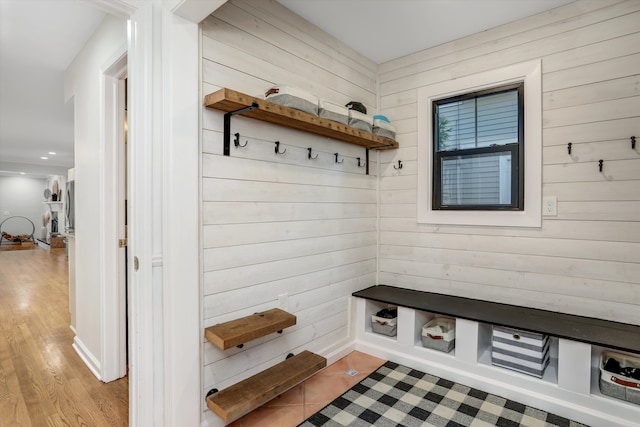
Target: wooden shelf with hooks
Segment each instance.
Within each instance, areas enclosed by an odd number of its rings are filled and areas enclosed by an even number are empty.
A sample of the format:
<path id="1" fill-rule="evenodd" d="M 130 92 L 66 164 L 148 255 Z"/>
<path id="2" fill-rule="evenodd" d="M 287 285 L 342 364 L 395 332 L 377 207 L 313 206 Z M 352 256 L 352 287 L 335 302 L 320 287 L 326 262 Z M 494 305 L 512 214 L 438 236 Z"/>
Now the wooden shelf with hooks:
<path id="1" fill-rule="evenodd" d="M 230 113 L 245 109 L 240 115 L 299 130 L 361 146 L 368 149 L 386 150 L 391 149 L 397 149 L 399 145 L 395 140 L 377 135 L 336 122 L 259 98 L 254 97 L 226 88 L 224 88 L 205 96 L 204 103 L 205 107 L 219 110 Z"/>
<path id="2" fill-rule="evenodd" d="M 277 308 L 269 310 L 234 320 L 209 327 L 205 329 L 205 338 L 222 350 L 241 345 L 252 340 L 269 334 L 275 332 L 281 331 L 285 328 L 296 324 L 296 316 Z"/>

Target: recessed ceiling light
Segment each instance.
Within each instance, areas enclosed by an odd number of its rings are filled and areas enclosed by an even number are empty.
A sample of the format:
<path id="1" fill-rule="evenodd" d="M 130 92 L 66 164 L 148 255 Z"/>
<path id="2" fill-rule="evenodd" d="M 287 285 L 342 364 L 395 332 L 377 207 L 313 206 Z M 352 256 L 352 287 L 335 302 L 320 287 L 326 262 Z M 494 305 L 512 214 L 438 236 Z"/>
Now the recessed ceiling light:
<path id="1" fill-rule="evenodd" d="M 25 172 L 21 172 L 18 174 L 22 175 L 25 175 Z"/>
<path id="2" fill-rule="evenodd" d="M 43 160 L 47 160 L 49 158 L 45 156 L 43 156 L 39 157 Z"/>
<path id="3" fill-rule="evenodd" d="M 56 152 L 53 152 L 51 151 L 47 153 L 50 155 L 56 155 Z"/>

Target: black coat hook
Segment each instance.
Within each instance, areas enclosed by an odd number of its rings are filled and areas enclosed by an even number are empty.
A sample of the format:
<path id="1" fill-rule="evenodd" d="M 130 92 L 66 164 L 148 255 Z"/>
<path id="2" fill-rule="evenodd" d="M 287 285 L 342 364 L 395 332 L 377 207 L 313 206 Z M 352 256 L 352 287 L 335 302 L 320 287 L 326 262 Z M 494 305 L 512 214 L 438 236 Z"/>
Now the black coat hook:
<path id="1" fill-rule="evenodd" d="M 632 149 L 635 149 L 636 147 L 636 137 L 634 136 L 629 137 L 631 138 L 631 145 Z"/>
<path id="2" fill-rule="evenodd" d="M 394 169 L 398 170 L 403 168 L 403 166 L 401 160 L 398 160 L 398 164 L 397 168 L 394 164 Z"/>
<path id="3" fill-rule="evenodd" d="M 339 161 L 338 160 L 339 153 L 335 152 L 337 153 L 334 153 L 335 159 L 335 163 L 343 163 L 344 161 L 344 159 L 343 159 Z"/>
<path id="4" fill-rule="evenodd" d="M 286 148 L 281 152 L 279 151 L 280 141 L 275 141 L 275 153 L 276 155 L 280 154 L 281 155 L 285 153 L 286 152 Z"/>
<path id="5" fill-rule="evenodd" d="M 314 158 L 312 155 L 312 147 L 309 147 L 308 150 L 308 159 L 316 159 L 318 158 L 318 154 L 316 154 Z"/>
<path id="6" fill-rule="evenodd" d="M 359 157 L 357 157 L 358 167 L 365 167 L 367 163 L 361 162 L 361 158 Z"/>
<path id="7" fill-rule="evenodd" d="M 252 105 L 235 111 L 231 111 L 224 114 L 224 120 L 223 125 L 224 129 L 223 138 L 223 156 L 230 156 L 231 130 L 231 117 L 238 114 L 242 114 L 248 111 L 255 109 L 259 107 L 258 103 L 254 102 L 253 101 Z M 239 146 L 239 140 L 238 143 Z"/>
<path id="8" fill-rule="evenodd" d="M 246 141 L 244 145 L 241 145 L 240 142 L 240 134 L 235 132 L 234 137 L 235 135 L 234 144 L 236 148 L 241 147 L 246 147 L 248 143 L 248 141 Z"/>
<path id="9" fill-rule="evenodd" d="M 570 154 L 571 156 L 572 148 L 572 144 L 570 141 L 567 146 L 569 156 Z"/>
<path id="10" fill-rule="evenodd" d="M 598 162 L 599 166 L 599 171 L 602 172 L 603 170 L 603 161 L 601 158 Z"/>

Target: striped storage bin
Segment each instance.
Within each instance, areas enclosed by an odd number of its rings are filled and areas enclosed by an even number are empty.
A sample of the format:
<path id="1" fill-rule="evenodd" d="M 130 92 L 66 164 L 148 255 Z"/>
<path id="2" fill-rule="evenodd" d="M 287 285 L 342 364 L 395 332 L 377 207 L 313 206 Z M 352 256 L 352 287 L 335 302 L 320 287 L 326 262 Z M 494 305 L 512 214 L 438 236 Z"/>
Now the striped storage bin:
<path id="1" fill-rule="evenodd" d="M 510 328 L 498 326 L 493 326 L 492 343 L 492 364 L 541 378 L 546 368 L 550 361 L 549 348 L 549 339 L 548 335 L 522 331 Z"/>

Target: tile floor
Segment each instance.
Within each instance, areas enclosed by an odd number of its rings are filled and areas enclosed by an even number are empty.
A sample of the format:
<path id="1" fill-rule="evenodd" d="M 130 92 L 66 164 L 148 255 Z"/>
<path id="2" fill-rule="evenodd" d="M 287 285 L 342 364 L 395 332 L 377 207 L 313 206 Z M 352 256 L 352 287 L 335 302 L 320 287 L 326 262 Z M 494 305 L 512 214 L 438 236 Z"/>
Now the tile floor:
<path id="1" fill-rule="evenodd" d="M 360 352 L 354 351 L 287 392 L 232 423 L 231 427 L 294 427 L 322 408 L 384 364 L 385 360 L 380 359 Z M 346 373 L 352 370 L 358 372 L 354 377 Z"/>

